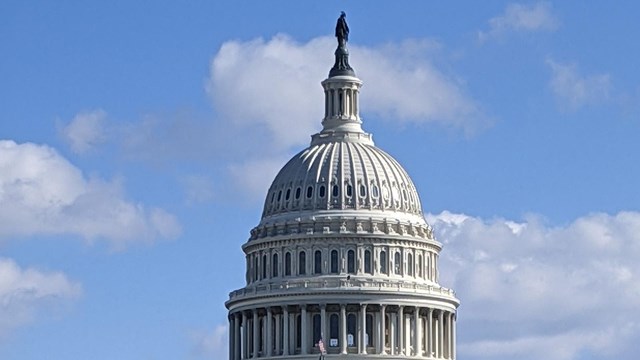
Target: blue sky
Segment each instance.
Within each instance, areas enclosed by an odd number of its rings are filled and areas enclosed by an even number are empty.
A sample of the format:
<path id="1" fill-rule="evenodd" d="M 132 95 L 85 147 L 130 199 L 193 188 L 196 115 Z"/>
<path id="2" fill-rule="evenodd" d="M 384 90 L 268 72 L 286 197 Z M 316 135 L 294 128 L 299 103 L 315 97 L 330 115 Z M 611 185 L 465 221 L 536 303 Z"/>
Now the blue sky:
<path id="1" fill-rule="evenodd" d="M 25 2 L 12 0 L 0 2 L 0 359 L 222 359 L 227 355 L 225 302 L 229 291 L 243 286 L 244 261 L 240 247 L 259 220 L 265 191 L 278 169 L 320 129 L 323 102 L 321 84 L 333 62 L 335 18 L 344 9 L 350 26 L 351 63 L 363 82 L 361 108 L 366 131 L 373 133 L 376 144 L 400 160 L 414 180 L 429 220 L 444 245 L 441 267 L 443 285 L 454 288 L 462 302 L 458 326 L 461 359 L 634 359 L 640 334 L 640 190 L 639 144 L 640 124 L 640 55 L 638 5 L 631 2 L 437 2 L 291 1 L 183 2 Z"/>

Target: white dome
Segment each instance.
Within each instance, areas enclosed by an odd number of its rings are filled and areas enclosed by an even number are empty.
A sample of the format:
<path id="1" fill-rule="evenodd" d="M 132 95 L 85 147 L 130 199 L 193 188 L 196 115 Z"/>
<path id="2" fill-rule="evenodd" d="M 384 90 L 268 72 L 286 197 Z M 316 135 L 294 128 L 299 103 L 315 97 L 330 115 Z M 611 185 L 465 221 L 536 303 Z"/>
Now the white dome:
<path id="1" fill-rule="evenodd" d="M 335 139 L 314 144 L 293 157 L 280 171 L 273 182 L 268 192 L 263 211 L 263 219 L 272 221 L 281 216 L 290 217 L 291 213 L 324 210 L 358 210 L 405 213 L 422 216 L 422 212 L 419 197 L 414 185 L 407 173 L 395 159 L 375 146 L 369 141 L 342 141 Z"/>

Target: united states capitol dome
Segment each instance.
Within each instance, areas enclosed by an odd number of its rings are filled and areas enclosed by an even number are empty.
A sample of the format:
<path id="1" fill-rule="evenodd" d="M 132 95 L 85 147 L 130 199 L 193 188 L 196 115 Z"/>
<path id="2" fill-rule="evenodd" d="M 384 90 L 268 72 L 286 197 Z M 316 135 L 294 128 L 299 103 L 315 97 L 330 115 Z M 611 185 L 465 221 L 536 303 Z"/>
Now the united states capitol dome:
<path id="1" fill-rule="evenodd" d="M 278 359 L 315 360 L 321 358 L 394 360 L 402 358 L 456 360 L 456 325 L 458 301 L 453 290 L 439 285 L 439 255 L 442 248 L 423 216 L 419 196 L 409 175 L 394 158 L 375 146 L 371 135 L 363 131 L 359 110 L 359 91 L 362 84 L 348 62 L 346 14 L 342 13 L 336 24 L 337 48 L 335 52 L 335 64 L 322 84 L 325 100 L 321 131 L 311 136 L 311 145 L 290 159 L 276 176 L 267 193 L 261 219 L 242 248 L 246 260 L 245 286 L 231 292 L 225 305 L 229 310 L 229 360 Z"/>

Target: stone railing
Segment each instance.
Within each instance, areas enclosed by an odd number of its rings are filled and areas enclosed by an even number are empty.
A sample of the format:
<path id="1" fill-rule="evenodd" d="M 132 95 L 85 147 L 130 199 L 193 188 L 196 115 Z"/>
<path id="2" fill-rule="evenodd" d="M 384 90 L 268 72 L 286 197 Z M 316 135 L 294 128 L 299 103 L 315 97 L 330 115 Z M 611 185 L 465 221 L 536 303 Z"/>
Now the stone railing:
<path id="1" fill-rule="evenodd" d="M 356 291 L 360 292 L 379 291 L 387 293 L 412 293 L 428 295 L 441 295 L 455 297 L 455 292 L 451 289 L 435 285 L 420 284 L 412 282 L 396 281 L 348 279 L 305 279 L 291 280 L 277 283 L 261 284 L 254 286 L 250 286 L 230 292 L 230 300 L 239 300 L 243 298 L 251 298 L 257 296 L 290 294 L 302 291 L 328 291 L 332 290 L 343 291 Z"/>

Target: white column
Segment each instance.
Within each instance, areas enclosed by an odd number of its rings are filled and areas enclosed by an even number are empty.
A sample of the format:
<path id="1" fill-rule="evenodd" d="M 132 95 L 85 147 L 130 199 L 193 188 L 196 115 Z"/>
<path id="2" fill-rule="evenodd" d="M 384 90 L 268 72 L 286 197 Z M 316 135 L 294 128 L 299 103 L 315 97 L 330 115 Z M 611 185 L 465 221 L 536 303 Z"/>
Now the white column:
<path id="1" fill-rule="evenodd" d="M 361 308 L 361 331 L 360 335 L 361 335 L 359 343 L 360 353 L 361 354 L 367 354 L 366 347 L 366 309 L 367 305 L 362 303 Z"/>
<path id="2" fill-rule="evenodd" d="M 276 324 L 276 328 L 275 341 L 276 339 L 275 348 L 275 355 L 280 355 L 280 343 L 282 343 L 282 315 L 278 314 L 274 315 L 274 317 Z"/>
<path id="3" fill-rule="evenodd" d="M 234 360 L 235 356 L 235 347 L 234 342 L 235 336 L 234 338 L 233 334 L 235 327 L 235 316 L 234 314 L 230 314 L 228 318 L 229 320 L 229 329 L 228 334 L 229 334 L 228 338 L 229 346 L 229 358 L 230 360 Z"/>
<path id="4" fill-rule="evenodd" d="M 275 316 L 274 314 L 275 326 L 275 355 L 280 355 L 281 353 L 280 345 L 282 340 L 281 336 L 282 322 L 282 318 L 280 314 L 276 314 Z"/>
<path id="5" fill-rule="evenodd" d="M 438 353 L 440 358 L 444 357 L 444 351 L 443 353 L 444 343 L 444 325 L 443 323 L 444 313 L 441 309 L 439 312 L 438 319 Z"/>
<path id="6" fill-rule="evenodd" d="M 324 341 L 326 330 L 326 306 L 325 304 L 321 304 L 320 306 L 321 312 L 321 338 Z"/>
<path id="7" fill-rule="evenodd" d="M 234 316 L 234 330 L 233 334 L 234 340 L 234 350 L 233 352 L 234 356 L 233 360 L 241 360 L 241 348 L 240 323 L 241 319 L 238 313 L 237 312 Z"/>
<path id="8" fill-rule="evenodd" d="M 414 356 L 422 356 L 422 339 L 421 332 L 422 324 L 420 316 L 420 308 L 415 306 L 414 323 Z"/>
<path id="9" fill-rule="evenodd" d="M 400 305 L 402 306 L 399 306 L 398 317 L 398 354 L 403 355 L 405 354 L 404 349 L 404 306 Z"/>
<path id="10" fill-rule="evenodd" d="M 457 342 L 456 317 L 456 313 L 452 313 L 452 354 L 451 358 L 455 360 L 457 357 L 456 352 L 457 354 Z"/>
<path id="11" fill-rule="evenodd" d="M 396 350 L 396 325 L 397 317 L 396 313 L 391 312 L 393 313 L 390 313 L 390 332 L 389 336 L 390 342 L 390 355 L 394 355 L 397 353 Z"/>
<path id="12" fill-rule="evenodd" d="M 241 359 L 247 359 L 249 358 L 248 353 L 248 324 L 247 317 L 245 312 L 242 312 L 242 355 Z"/>
<path id="13" fill-rule="evenodd" d="M 272 355 L 273 344 L 272 321 L 272 312 L 271 307 L 267 307 L 266 321 L 264 321 L 265 331 L 266 335 L 263 342 L 264 350 L 267 357 Z"/>
<path id="14" fill-rule="evenodd" d="M 307 313 L 306 306 L 304 303 L 301 307 L 301 354 L 307 354 L 308 352 L 308 335 L 307 330 L 308 332 L 307 319 Z"/>
<path id="15" fill-rule="evenodd" d="M 340 308 L 340 324 L 341 328 L 340 335 L 340 340 L 341 354 L 347 354 L 347 335 L 346 312 L 346 305 L 341 303 Z"/>
<path id="16" fill-rule="evenodd" d="M 386 354 L 385 343 L 386 320 L 386 304 L 382 304 L 381 307 L 380 316 L 381 314 L 380 321 L 380 327 L 381 331 L 379 343 L 380 343 L 380 354 Z"/>
<path id="17" fill-rule="evenodd" d="M 432 308 L 429 308 L 427 316 L 426 333 L 427 331 L 427 355 L 428 357 L 432 357 L 433 351 L 433 324 L 432 320 L 433 310 Z"/>
<path id="18" fill-rule="evenodd" d="M 255 358 L 259 357 L 258 356 L 259 338 L 259 325 L 257 309 L 253 309 L 253 321 L 252 319 L 253 327 L 253 334 L 252 338 L 253 342 L 253 353 L 252 357 Z"/>
<path id="19" fill-rule="evenodd" d="M 289 351 L 290 347 L 289 343 L 290 339 L 289 337 L 290 323 L 290 318 L 287 306 L 283 306 L 283 353 L 282 351 L 283 356 L 285 356 L 289 355 Z"/>

